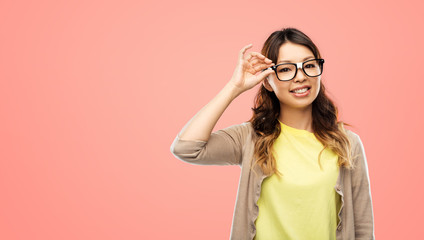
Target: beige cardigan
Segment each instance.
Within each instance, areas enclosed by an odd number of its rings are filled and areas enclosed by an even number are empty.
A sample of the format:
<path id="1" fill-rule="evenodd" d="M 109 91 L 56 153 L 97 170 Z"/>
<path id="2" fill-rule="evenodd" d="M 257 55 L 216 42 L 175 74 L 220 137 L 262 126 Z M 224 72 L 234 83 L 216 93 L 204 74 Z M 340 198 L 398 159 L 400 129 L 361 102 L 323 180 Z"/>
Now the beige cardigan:
<path id="1" fill-rule="evenodd" d="M 185 162 L 197 165 L 239 165 L 241 168 L 241 173 L 232 223 L 230 240 L 252 240 L 256 234 L 255 221 L 258 215 L 258 208 L 257 201 L 260 196 L 262 182 L 265 177 L 260 167 L 257 164 L 254 169 L 258 173 L 258 177 L 249 169 L 252 163 L 255 140 L 256 136 L 250 122 L 243 122 L 245 123 L 230 126 L 212 133 L 208 141 L 192 140 L 181 140 L 178 133 L 170 148 L 175 157 Z M 335 191 L 341 196 L 342 202 L 340 210 L 338 214 L 340 221 L 336 233 L 336 240 L 374 239 L 374 218 L 372 206 L 372 201 L 368 169 L 364 148 L 359 136 L 354 132 L 347 130 L 348 135 L 353 144 L 352 146 L 353 156 L 359 154 L 359 157 L 355 158 L 353 163 L 358 165 L 355 170 L 350 170 L 340 167 L 340 171 L 335 187 Z"/>

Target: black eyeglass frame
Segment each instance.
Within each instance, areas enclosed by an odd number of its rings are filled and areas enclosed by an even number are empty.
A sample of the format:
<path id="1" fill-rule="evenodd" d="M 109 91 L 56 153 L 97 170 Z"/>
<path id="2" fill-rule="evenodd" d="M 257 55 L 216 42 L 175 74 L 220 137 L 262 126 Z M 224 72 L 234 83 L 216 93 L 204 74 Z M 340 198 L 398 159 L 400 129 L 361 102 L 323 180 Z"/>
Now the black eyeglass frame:
<path id="1" fill-rule="evenodd" d="M 295 78 L 297 74 L 298 68 L 301 68 L 304 73 L 308 76 L 311 77 L 315 77 L 319 76 L 323 73 L 323 69 L 324 59 L 311 59 L 303 62 L 293 63 L 283 63 L 269 67 L 261 71 L 264 71 L 270 69 L 274 70 L 276 76 L 279 81 L 290 81 Z M 295 65 L 296 69 L 296 71 L 293 77 L 293 78 L 286 80 L 280 80 L 278 76 L 277 70 L 276 70 L 278 66 L 283 65 L 287 65 L 287 64 L 291 65 Z M 320 74 L 313 76 L 307 74 L 303 68 L 304 64 L 310 61 L 316 61 L 314 60 L 318 60 L 318 63 L 321 69 L 321 70 Z"/>

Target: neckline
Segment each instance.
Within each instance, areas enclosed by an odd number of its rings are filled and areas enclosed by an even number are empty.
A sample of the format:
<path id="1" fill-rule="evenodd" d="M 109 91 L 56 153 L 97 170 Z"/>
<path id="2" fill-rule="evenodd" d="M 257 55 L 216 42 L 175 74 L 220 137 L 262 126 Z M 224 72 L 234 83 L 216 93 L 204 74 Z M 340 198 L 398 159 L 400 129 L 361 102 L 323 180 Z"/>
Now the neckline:
<path id="1" fill-rule="evenodd" d="M 299 129 L 291 127 L 283 123 L 279 120 L 278 120 L 280 123 L 282 127 L 282 131 L 286 132 L 293 135 L 313 136 L 315 136 L 314 133 L 308 131 L 303 129 Z"/>

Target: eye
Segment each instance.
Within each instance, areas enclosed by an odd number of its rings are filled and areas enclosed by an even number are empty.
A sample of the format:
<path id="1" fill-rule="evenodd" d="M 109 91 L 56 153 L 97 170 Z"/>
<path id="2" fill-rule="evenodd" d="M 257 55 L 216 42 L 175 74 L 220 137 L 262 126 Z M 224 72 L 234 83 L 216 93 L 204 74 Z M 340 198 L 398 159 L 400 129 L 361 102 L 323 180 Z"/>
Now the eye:
<path id="1" fill-rule="evenodd" d="M 278 71 L 280 72 L 286 72 L 292 70 L 289 68 L 283 68 Z"/>
<path id="2" fill-rule="evenodd" d="M 308 64 L 304 67 L 309 68 L 313 68 L 316 66 L 313 64 Z"/>

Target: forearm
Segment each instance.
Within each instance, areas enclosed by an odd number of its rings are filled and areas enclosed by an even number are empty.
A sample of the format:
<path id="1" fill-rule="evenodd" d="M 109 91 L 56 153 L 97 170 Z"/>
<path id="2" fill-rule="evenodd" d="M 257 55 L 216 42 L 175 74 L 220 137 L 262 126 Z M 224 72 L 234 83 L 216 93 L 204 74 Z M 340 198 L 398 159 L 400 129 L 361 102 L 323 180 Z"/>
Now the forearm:
<path id="1" fill-rule="evenodd" d="M 209 139 L 210 135 L 218 120 L 229 105 L 237 96 L 241 94 L 240 90 L 230 83 L 227 83 L 221 91 L 206 105 L 193 117 L 187 123 L 180 132 L 179 135 L 180 139 L 185 140 L 199 140 L 206 141 Z"/>

